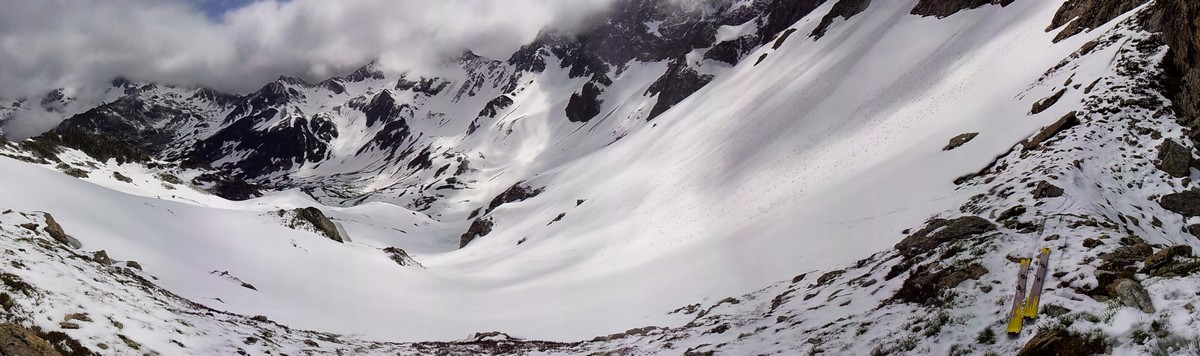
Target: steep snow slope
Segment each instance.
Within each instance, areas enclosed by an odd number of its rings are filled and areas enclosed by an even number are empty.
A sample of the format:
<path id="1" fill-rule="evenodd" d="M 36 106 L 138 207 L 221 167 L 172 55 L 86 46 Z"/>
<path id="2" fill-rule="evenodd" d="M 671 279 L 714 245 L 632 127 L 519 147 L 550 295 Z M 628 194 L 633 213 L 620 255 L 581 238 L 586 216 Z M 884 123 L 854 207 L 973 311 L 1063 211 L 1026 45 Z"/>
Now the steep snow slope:
<path id="1" fill-rule="evenodd" d="M 833 26 L 822 40 L 794 37 L 756 66 L 744 63 L 654 121 L 658 126 L 631 135 L 606 149 L 528 182 L 548 189 L 535 198 L 497 210 L 493 232 L 474 241 L 461 252 L 427 258 L 429 266 L 475 278 L 503 278 L 504 274 L 524 276 L 546 271 L 566 278 L 510 285 L 504 295 L 516 296 L 520 289 L 556 291 L 555 296 L 537 303 L 549 319 L 580 320 L 613 330 L 632 319 L 700 299 L 735 294 L 803 272 L 845 264 L 885 249 L 904 237 L 899 231 L 937 212 L 960 206 L 974 193 L 955 189 L 954 179 L 981 169 L 1016 143 L 1070 111 L 1065 103 L 1038 115 L 1026 115 L 1034 102 L 1052 93 L 1053 85 L 1038 85 L 1042 73 L 1090 39 L 1082 36 L 1053 45 L 1044 29 L 1058 5 L 1046 2 L 1020 2 L 1005 8 L 989 6 L 942 20 L 910 16 L 913 2 L 874 3 L 865 13 Z M 982 132 L 978 138 L 951 152 L 941 151 L 947 139 L 963 132 Z M 577 310 L 621 310 L 588 319 Z M 799 33 L 809 33 L 816 24 L 811 17 L 798 24 Z M 598 286 L 605 290 L 603 298 L 591 300 Z M 515 325 L 504 330 L 526 330 L 528 326 Z M 565 211 L 562 221 L 545 225 Z M 1079 101 L 1074 93 L 1061 102 Z M 587 200 L 575 209 L 577 199 Z"/>

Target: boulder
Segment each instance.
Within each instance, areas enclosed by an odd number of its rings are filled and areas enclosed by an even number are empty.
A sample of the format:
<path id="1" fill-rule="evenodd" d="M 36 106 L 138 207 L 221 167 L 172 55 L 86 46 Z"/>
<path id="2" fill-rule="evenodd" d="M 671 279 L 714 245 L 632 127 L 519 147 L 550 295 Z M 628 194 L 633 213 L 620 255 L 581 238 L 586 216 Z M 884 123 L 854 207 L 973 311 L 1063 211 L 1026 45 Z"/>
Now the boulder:
<path id="1" fill-rule="evenodd" d="M 103 265 L 111 265 L 113 261 L 111 259 L 108 255 L 105 250 L 101 250 L 93 253 L 93 261 L 94 261 Z"/>
<path id="2" fill-rule="evenodd" d="M 1200 216 L 1200 189 L 1192 189 L 1186 191 L 1168 194 L 1163 196 L 1159 199 L 1159 203 L 1163 208 L 1180 214 L 1189 217 Z"/>
<path id="3" fill-rule="evenodd" d="M 43 213 L 47 225 L 43 230 L 55 240 L 71 247 L 77 249 L 82 247 L 81 243 L 77 240 L 66 234 L 61 225 L 60 226 L 50 213 Z"/>
<path id="4" fill-rule="evenodd" d="M 1113 284 L 1108 287 L 1110 295 L 1116 297 L 1121 304 L 1127 306 L 1136 308 L 1146 313 L 1154 313 L 1155 309 L 1148 293 L 1141 284 L 1136 281 L 1129 279 L 1118 279 Z"/>
<path id="5" fill-rule="evenodd" d="M 342 243 L 346 240 L 339 232 L 335 224 L 329 219 L 323 213 L 320 209 L 313 207 L 309 207 L 301 209 L 296 209 L 297 216 L 308 222 L 322 234 L 332 240 Z"/>
<path id="6" fill-rule="evenodd" d="M 1019 216 L 1025 213 L 1027 210 L 1024 206 L 1020 205 L 1016 205 L 1002 212 L 997 216 L 997 220 L 1000 221 L 1008 220 Z"/>
<path id="7" fill-rule="evenodd" d="M 1158 147 L 1158 158 L 1155 163 L 1158 168 L 1173 177 L 1180 178 L 1190 176 L 1190 170 L 1192 163 L 1192 157 L 1191 150 L 1171 139 L 1165 139 Z"/>
<path id="8" fill-rule="evenodd" d="M 1038 199 L 1060 197 L 1065 193 L 1063 189 L 1048 182 L 1043 180 L 1038 182 L 1035 187 L 1032 193 L 1034 198 Z"/>

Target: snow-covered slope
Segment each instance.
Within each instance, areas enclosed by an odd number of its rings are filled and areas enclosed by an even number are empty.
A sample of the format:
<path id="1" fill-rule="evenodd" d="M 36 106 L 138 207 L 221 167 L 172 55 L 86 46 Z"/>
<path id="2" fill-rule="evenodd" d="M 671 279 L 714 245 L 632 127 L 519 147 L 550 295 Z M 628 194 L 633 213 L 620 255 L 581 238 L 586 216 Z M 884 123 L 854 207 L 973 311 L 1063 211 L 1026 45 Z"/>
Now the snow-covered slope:
<path id="1" fill-rule="evenodd" d="M 928 1 L 838 1 L 813 3 L 790 28 L 770 26 L 779 2 L 731 2 L 729 7 L 692 9 L 701 20 L 653 19 L 645 34 L 671 34 L 672 21 L 710 25 L 713 40 L 684 50 L 683 59 L 646 54 L 597 60 L 585 45 L 547 35 L 506 62 L 466 55 L 439 78 L 396 77 L 366 69 L 315 85 L 284 77 L 247 96 L 220 96 L 203 90 L 118 83 L 128 96 L 71 119 L 59 130 L 110 134 L 148 150 L 158 158 L 100 162 L 76 149 L 46 156 L 36 140 L 7 145 L 0 160 L 0 194 L 6 250 L 42 244 L 5 260 L 58 267 L 79 253 L 103 250 L 114 260 L 135 260 L 140 268 L 84 262 L 72 269 L 19 267 L 12 272 L 42 299 L 15 299 L 24 322 L 92 343 L 114 344 L 111 328 L 85 324 L 74 330 L 59 324 L 68 312 L 115 318 L 131 313 L 192 315 L 185 335 L 221 334 L 171 342 L 166 321 L 148 320 L 124 334 L 161 353 L 227 352 L 265 322 L 222 314 L 220 326 L 194 326 L 204 308 L 267 318 L 290 327 L 340 334 L 346 343 L 299 346 L 315 332 L 280 332 L 278 349 L 426 352 L 439 345 L 385 343 L 459 339 L 493 329 L 524 338 L 571 342 L 542 344 L 496 337 L 518 349 L 472 349 L 489 336 L 440 346 L 467 352 L 518 352 L 544 346 L 546 352 L 768 352 L 929 353 L 1015 352 L 1035 336 L 1031 331 L 1010 340 L 984 341 L 982 329 L 1001 334 L 1016 266 L 1008 261 L 1046 246 L 1056 249 L 1044 303 L 1070 310 L 1038 319 L 1038 329 L 1097 333 L 1117 352 L 1148 352 L 1162 344 L 1192 350 L 1195 296 L 1184 291 L 1195 284 L 1191 253 L 1165 257 L 1187 273 L 1161 274 L 1147 258 L 1171 245 L 1200 246 L 1188 230 L 1194 222 L 1155 204 L 1190 183 L 1162 172 L 1159 139 L 1187 141 L 1162 87 L 1165 44 L 1144 25 L 1149 3 L 1069 37 L 1047 26 L 1060 20 L 1061 1 L 983 2 L 942 18 L 912 14 Z M 100 288 L 124 310 L 70 299 L 93 291 L 76 279 L 134 275 L 197 305 L 184 305 L 164 294 Z M 214 177 L 262 184 L 266 196 L 236 202 L 210 195 Z M 1116 272 L 1149 290 L 1154 312 L 1136 311 L 1125 290 L 1114 291 Z M 46 212 L 83 247 L 78 252 L 55 244 L 38 212 Z M 336 242 L 294 208 L 318 207 L 347 241 Z M 750 45 L 729 64 L 708 56 L 717 44 L 745 37 Z M 681 88 L 689 87 L 669 110 L 654 109 Z M 599 89 L 601 101 L 572 106 Z M 113 123 L 134 123 L 135 128 L 106 129 Z M 128 299 L 160 303 L 137 308 Z"/>

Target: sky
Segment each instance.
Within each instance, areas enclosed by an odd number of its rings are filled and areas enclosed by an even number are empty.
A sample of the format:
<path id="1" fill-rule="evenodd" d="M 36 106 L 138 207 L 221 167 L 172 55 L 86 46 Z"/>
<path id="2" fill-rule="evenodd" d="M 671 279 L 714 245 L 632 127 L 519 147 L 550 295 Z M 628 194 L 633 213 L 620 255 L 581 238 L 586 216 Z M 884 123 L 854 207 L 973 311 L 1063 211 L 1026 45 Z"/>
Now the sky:
<path id="1" fill-rule="evenodd" d="M 225 12 L 239 8 L 249 4 L 253 2 L 253 0 L 191 0 L 204 11 L 205 14 L 211 19 L 219 19 Z"/>
<path id="2" fill-rule="evenodd" d="M 607 9 L 609 0 L 109 0 L 0 0 L 0 77 L 0 98 L 37 97 L 55 88 L 73 88 L 79 92 L 108 83 L 116 77 L 183 85 L 202 85 L 229 92 L 247 93 L 282 75 L 318 80 L 346 73 L 375 60 L 387 71 L 430 71 L 468 49 L 485 56 L 503 59 L 546 27 L 568 30 Z"/>

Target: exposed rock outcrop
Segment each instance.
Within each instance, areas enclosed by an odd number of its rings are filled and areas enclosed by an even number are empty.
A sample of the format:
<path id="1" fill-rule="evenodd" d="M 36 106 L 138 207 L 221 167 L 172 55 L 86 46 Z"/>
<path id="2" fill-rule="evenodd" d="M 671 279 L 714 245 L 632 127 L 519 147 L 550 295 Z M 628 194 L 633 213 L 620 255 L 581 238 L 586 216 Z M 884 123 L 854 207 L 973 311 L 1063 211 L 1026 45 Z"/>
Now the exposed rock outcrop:
<path id="1" fill-rule="evenodd" d="M 1075 35 L 1098 27 L 1146 2 L 1145 0 L 1069 0 L 1060 7 L 1046 31 L 1050 31 L 1067 25 L 1053 40 L 1057 42 Z"/>
<path id="2" fill-rule="evenodd" d="M 930 220 L 925 227 L 902 240 L 895 247 L 902 254 L 909 257 L 915 256 L 933 249 L 944 243 L 958 239 L 995 230 L 997 225 L 981 217 L 975 216 L 964 216 L 952 220 L 936 219 Z"/>
<path id="3" fill-rule="evenodd" d="M 464 247 L 476 238 L 486 235 L 491 232 L 494 224 L 492 218 L 480 218 L 475 220 L 474 220 L 466 232 L 460 236 L 460 248 Z"/>
<path id="4" fill-rule="evenodd" d="M 1023 147 L 1027 150 L 1035 149 L 1041 146 L 1041 144 L 1060 133 L 1079 124 L 1076 112 L 1070 112 L 1055 122 L 1045 127 L 1036 134 L 1028 139 L 1022 142 Z"/>
<path id="5" fill-rule="evenodd" d="M 66 233 L 62 227 L 53 217 L 50 213 L 44 213 L 44 218 L 47 225 L 44 229 L 45 232 L 55 240 L 76 249 L 81 248 L 82 244 L 77 240 Z"/>
<path id="6" fill-rule="evenodd" d="M 816 28 L 810 33 L 810 37 L 819 39 L 825 35 L 834 20 L 839 18 L 844 19 L 848 19 L 866 10 L 871 3 L 871 0 L 839 0 L 833 6 L 829 13 L 824 16 Z"/>
<path id="7" fill-rule="evenodd" d="M 973 9 L 990 4 L 997 4 L 1003 6 L 1011 4 L 1014 0 L 922 0 L 912 9 L 911 14 L 923 16 L 935 16 L 939 18 L 950 16 L 962 10 Z"/>
<path id="8" fill-rule="evenodd" d="M 51 344 L 31 331 L 17 324 L 6 323 L 0 325 L 0 355 L 27 356 L 57 356 L 61 354 L 55 350 Z"/>
<path id="9" fill-rule="evenodd" d="M 948 143 L 943 149 L 943 151 L 949 151 L 959 147 L 973 139 L 978 136 L 978 132 L 973 132 L 969 133 L 964 133 L 956 136 L 950 139 Z"/>
<path id="10" fill-rule="evenodd" d="M 306 207 L 308 208 L 296 209 L 295 211 L 298 217 L 311 224 L 318 232 L 332 240 L 342 243 L 348 240 L 340 234 L 336 226 L 320 209 L 313 207 Z"/>
<path id="11" fill-rule="evenodd" d="M 412 266 L 421 267 L 423 266 L 410 256 L 409 256 L 407 252 L 402 249 L 395 247 L 388 247 L 381 250 L 387 254 L 389 258 L 401 266 Z"/>

